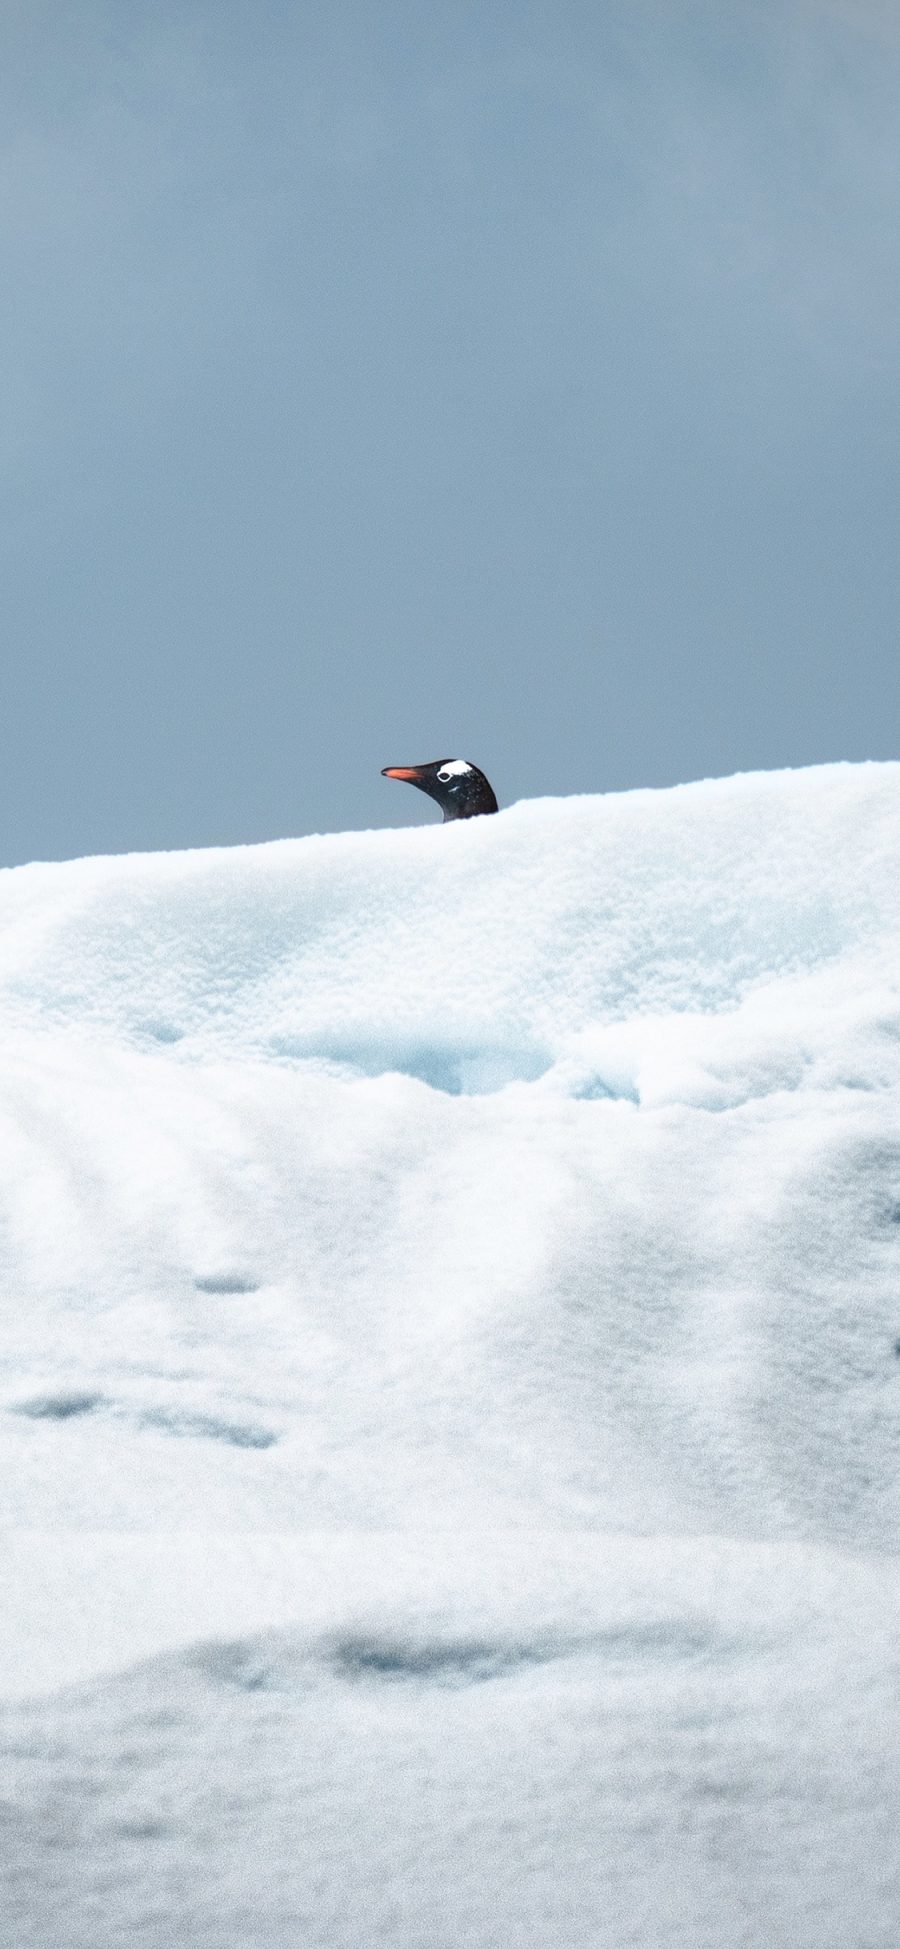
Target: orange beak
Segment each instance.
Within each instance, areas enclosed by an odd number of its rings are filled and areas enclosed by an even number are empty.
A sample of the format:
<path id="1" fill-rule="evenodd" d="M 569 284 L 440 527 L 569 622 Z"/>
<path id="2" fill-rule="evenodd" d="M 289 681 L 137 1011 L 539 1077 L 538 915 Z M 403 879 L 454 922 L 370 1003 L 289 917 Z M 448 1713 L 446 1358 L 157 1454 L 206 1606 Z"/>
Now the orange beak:
<path id="1" fill-rule="evenodd" d="M 382 775 L 392 778 L 415 783 L 420 774 L 416 768 L 402 767 L 391 767 L 382 769 Z"/>

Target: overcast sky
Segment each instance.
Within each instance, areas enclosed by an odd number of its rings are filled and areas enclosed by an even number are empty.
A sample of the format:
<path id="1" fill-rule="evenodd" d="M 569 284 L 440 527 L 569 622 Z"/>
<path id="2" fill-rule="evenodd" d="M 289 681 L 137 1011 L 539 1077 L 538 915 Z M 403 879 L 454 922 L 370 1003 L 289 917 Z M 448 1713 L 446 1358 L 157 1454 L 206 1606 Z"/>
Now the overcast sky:
<path id="1" fill-rule="evenodd" d="M 537 0 L 417 0 L 2 0 L 0 7 L 0 352 L 4 646 L 0 684 L 0 860 L 218 843 L 438 817 L 426 798 L 380 777 L 380 766 L 462 754 L 485 767 L 501 798 L 659 784 L 740 769 L 900 754 L 900 12 L 874 0 Z"/>

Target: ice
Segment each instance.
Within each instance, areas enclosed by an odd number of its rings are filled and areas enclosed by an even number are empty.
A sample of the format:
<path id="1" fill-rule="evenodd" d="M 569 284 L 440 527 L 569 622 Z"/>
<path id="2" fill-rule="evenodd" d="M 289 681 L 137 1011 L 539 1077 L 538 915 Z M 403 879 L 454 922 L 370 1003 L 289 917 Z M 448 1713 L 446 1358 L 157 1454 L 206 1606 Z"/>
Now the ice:
<path id="1" fill-rule="evenodd" d="M 210 852 L 41 864 L 0 874 L 0 1294 L 0 1514 L 6 1534 L 0 1608 L 0 1856 L 16 1944 L 291 1945 L 660 1949 L 741 1943 L 808 1949 L 894 1949 L 900 1898 L 894 1809 L 900 1784 L 900 765 L 860 765 L 741 777 L 658 792 L 523 803 L 485 820 Z"/>

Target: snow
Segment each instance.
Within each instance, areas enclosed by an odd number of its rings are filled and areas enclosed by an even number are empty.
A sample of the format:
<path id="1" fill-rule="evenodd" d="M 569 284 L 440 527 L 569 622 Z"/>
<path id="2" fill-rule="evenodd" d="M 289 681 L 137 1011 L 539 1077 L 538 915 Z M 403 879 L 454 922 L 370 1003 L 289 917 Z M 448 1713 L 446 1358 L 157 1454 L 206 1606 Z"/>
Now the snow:
<path id="1" fill-rule="evenodd" d="M 488 819 L 219 851 L 37 865 L 0 874 L 0 1283 L 0 1500 L 5 1565 L 0 1592 L 0 1873 L 15 1943 L 74 1949 L 119 1944 L 425 1949 L 731 1948 L 894 1949 L 900 1898 L 895 1809 L 900 1783 L 900 765 L 861 765 L 742 777 L 656 792 L 523 803 Z"/>

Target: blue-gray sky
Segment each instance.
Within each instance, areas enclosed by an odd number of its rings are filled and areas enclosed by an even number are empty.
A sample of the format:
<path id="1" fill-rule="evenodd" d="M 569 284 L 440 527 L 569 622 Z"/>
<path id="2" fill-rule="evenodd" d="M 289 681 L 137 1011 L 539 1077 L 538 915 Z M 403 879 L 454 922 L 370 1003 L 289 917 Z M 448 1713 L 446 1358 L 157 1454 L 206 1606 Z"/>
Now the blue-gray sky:
<path id="1" fill-rule="evenodd" d="M 0 861 L 236 841 L 436 817 L 422 795 L 380 779 L 381 765 L 462 754 L 485 766 L 503 802 L 533 793 L 599 790 L 841 757 L 896 756 L 900 747 L 900 18 L 893 0 L 539 0 L 469 0 L 436 8 L 400 0 L 6 0 L 0 12 L 0 437 L 5 645 L 0 683 Z"/>

